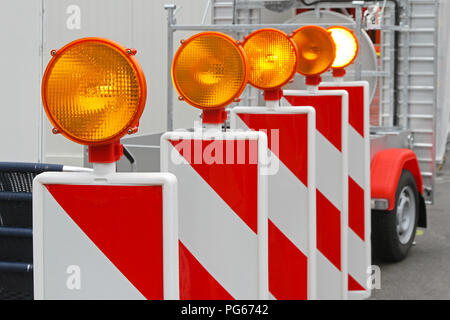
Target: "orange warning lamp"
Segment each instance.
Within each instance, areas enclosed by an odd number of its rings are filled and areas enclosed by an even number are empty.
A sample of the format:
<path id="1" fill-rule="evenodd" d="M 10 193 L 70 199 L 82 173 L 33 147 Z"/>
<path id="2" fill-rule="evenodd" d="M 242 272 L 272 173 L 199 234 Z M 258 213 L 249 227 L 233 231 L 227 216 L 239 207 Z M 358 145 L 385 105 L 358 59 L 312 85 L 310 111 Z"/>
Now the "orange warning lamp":
<path id="1" fill-rule="evenodd" d="M 320 83 L 321 79 L 320 75 L 330 69 L 334 60 L 335 60 L 336 48 L 330 33 L 325 28 L 318 26 L 313 25 L 301 27 L 294 32 L 292 38 L 298 47 L 299 55 L 299 60 L 297 72 L 307 77 L 305 82 L 309 85 L 317 85 Z"/>
<path id="2" fill-rule="evenodd" d="M 281 87 L 288 83 L 294 76 L 296 72 L 298 63 L 298 52 L 295 42 L 285 33 L 276 29 L 268 28 L 255 31 L 246 37 L 243 46 L 248 59 L 249 69 L 249 83 L 256 88 L 264 90 L 264 96 L 266 100 L 279 100 L 281 97 Z"/>
<path id="3" fill-rule="evenodd" d="M 172 79 L 175 87 L 180 96 L 179 99 L 185 101 L 195 107 L 203 110 L 203 123 L 223 123 L 226 119 L 225 107 L 234 101 L 236 101 L 245 88 L 248 78 L 247 57 L 240 43 L 229 36 L 218 32 L 203 32 L 181 41 L 181 45 L 174 57 L 172 65 Z"/>
<path id="4" fill-rule="evenodd" d="M 89 146 L 89 157 L 91 162 L 109 163 L 117 161 L 122 154 L 123 150 L 119 139 L 126 134 L 135 133 L 145 105 L 146 97 L 146 81 L 142 70 L 134 56 L 136 49 L 128 49 L 110 40 L 98 38 L 83 38 L 70 43 L 59 50 L 51 50 L 52 57 L 46 69 L 42 84 L 42 98 L 45 111 L 54 128 L 53 133 L 60 133 L 72 141 Z"/>
<path id="5" fill-rule="evenodd" d="M 354 33 L 349 29 L 345 27 L 341 26 L 334 26 L 327 29 L 330 33 L 336 47 L 336 55 L 335 59 L 332 64 L 333 74 L 336 77 L 343 77 L 345 74 L 345 70 L 344 68 L 353 63 L 357 56 L 359 49 L 359 44 L 357 39 Z"/>

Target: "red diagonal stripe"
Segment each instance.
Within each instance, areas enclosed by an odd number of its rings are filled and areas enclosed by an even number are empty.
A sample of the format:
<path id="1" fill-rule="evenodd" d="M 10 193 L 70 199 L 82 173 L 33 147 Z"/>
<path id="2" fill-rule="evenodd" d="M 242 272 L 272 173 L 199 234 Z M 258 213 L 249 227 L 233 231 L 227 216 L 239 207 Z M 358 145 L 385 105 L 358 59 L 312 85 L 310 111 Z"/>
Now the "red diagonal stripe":
<path id="1" fill-rule="evenodd" d="M 306 186 L 308 185 L 307 176 L 308 178 L 308 121 L 307 114 L 238 114 L 242 120 L 250 129 L 257 130 L 266 130 L 268 138 L 268 144 L 269 148 L 300 181 Z M 274 130 L 278 130 L 278 134 Z"/>
<path id="2" fill-rule="evenodd" d="M 306 300 L 308 287 L 307 284 L 308 273 L 307 264 L 307 258 L 269 219 L 269 290 L 276 299 L 283 300 Z"/>
<path id="3" fill-rule="evenodd" d="M 180 264 L 180 300 L 232 300 L 234 299 L 223 287 L 200 263 L 183 244 L 180 240 L 179 242 Z"/>
<path id="4" fill-rule="evenodd" d="M 316 198 L 317 196 L 317 248 L 324 256 L 340 270 L 341 270 L 341 215 L 339 210 L 317 189 Z"/>
<path id="5" fill-rule="evenodd" d="M 162 186 L 106 186 L 84 185 L 46 185 L 48 190 L 63 209 L 80 228 L 117 268 L 147 299 L 163 299 L 163 272 L 162 195 Z"/>
<path id="6" fill-rule="evenodd" d="M 223 140 L 208 141 L 202 140 L 182 140 L 178 141 L 170 141 L 174 146 L 193 168 L 214 190 L 247 225 L 250 229 L 257 233 L 257 204 L 258 174 L 257 155 L 258 149 L 256 140 L 228 140 L 225 144 Z M 215 163 L 210 163 L 210 153 L 216 159 Z"/>
<path id="7" fill-rule="evenodd" d="M 313 106 L 316 112 L 316 127 L 318 131 L 340 151 L 341 151 L 342 139 L 342 96 L 285 96 L 286 100 L 293 106 Z"/>
<path id="8" fill-rule="evenodd" d="M 351 291 L 363 291 L 366 289 L 358 283 L 351 275 L 348 275 L 348 289 Z"/>
<path id="9" fill-rule="evenodd" d="M 351 86 L 353 87 L 346 86 L 326 87 L 319 87 L 320 90 L 345 90 L 348 92 L 349 102 L 349 124 L 364 138 L 364 86 Z"/>
<path id="10" fill-rule="evenodd" d="M 364 192 L 364 190 L 349 176 L 349 226 L 364 242 L 365 238 L 365 233 L 364 231 L 365 221 Z"/>

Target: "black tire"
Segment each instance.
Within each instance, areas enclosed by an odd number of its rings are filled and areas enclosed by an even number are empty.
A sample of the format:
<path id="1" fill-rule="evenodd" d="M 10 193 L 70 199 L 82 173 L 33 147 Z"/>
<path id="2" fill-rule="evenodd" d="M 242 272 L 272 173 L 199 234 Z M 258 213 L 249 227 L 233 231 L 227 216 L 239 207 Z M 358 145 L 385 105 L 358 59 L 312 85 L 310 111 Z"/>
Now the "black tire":
<path id="1" fill-rule="evenodd" d="M 407 256 L 410 249 L 414 241 L 416 232 L 419 214 L 419 196 L 413 175 L 407 170 L 403 170 L 397 187 L 396 196 L 396 201 L 394 209 L 390 211 L 373 210 L 371 215 L 372 229 L 371 239 L 372 241 L 372 249 L 373 259 L 384 262 L 398 262 L 404 260 Z M 415 201 L 415 208 L 414 227 L 408 241 L 404 243 L 401 242 L 397 231 L 397 210 L 400 193 L 408 185 L 412 190 L 414 195 L 413 198 Z"/>

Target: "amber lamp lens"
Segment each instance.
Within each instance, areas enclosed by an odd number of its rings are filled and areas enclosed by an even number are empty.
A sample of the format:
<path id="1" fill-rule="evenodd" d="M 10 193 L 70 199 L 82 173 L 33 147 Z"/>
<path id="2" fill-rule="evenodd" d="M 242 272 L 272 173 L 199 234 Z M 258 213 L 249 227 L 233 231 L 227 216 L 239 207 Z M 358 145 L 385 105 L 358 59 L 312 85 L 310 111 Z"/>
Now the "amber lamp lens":
<path id="1" fill-rule="evenodd" d="M 296 45 L 284 32 L 274 29 L 261 29 L 252 33 L 246 38 L 243 46 L 248 58 L 249 66 L 249 83 L 257 88 L 265 90 L 277 88 L 281 87 L 287 83 L 295 74 L 297 67 L 298 55 Z"/>
<path id="2" fill-rule="evenodd" d="M 238 45 L 235 40 L 224 34 L 216 32 L 206 32 L 195 35 L 184 41 L 178 50 L 174 58 L 172 66 L 172 79 L 175 87 L 180 96 L 187 102 L 193 106 L 202 109 L 211 109 L 224 107 L 229 104 L 242 93 L 247 82 L 247 73 L 246 56 L 241 46 Z"/>
<path id="3" fill-rule="evenodd" d="M 334 61 L 331 68 L 344 68 L 353 62 L 357 55 L 358 51 L 358 42 L 353 32 L 349 29 L 345 27 L 331 27 L 327 29 L 330 32 L 336 47 L 336 56 Z"/>
<path id="4" fill-rule="evenodd" d="M 300 74 L 307 76 L 319 75 L 330 68 L 335 58 L 335 46 L 331 36 L 326 29 L 318 26 L 306 26 L 298 29 L 294 32 L 293 39 L 297 46 L 299 53 L 299 60 L 297 70 Z"/>
<path id="5" fill-rule="evenodd" d="M 74 41 L 55 53 L 46 70 L 42 86 L 42 94 L 45 109 L 50 120 L 57 130 L 70 139 L 78 143 L 90 145 L 99 144 L 118 139 L 136 122 L 142 113 L 145 102 L 146 92 L 145 79 L 139 66 L 135 60 L 128 56 L 125 48 L 108 40 L 93 38 L 88 38 Z"/>

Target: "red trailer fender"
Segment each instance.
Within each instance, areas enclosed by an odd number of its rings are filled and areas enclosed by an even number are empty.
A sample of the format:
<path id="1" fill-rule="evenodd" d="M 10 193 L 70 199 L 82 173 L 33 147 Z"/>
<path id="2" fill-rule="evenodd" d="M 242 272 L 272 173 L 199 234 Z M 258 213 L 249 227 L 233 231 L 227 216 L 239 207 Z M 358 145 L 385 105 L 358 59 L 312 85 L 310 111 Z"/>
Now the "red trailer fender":
<path id="1" fill-rule="evenodd" d="M 388 149 L 378 152 L 373 158 L 371 164 L 371 195 L 372 199 L 387 199 L 389 203 L 387 211 L 393 210 L 395 205 L 396 190 L 402 170 L 409 170 L 414 177 L 418 191 L 423 198 L 423 182 L 418 162 L 415 154 L 412 150 L 406 149 Z"/>

